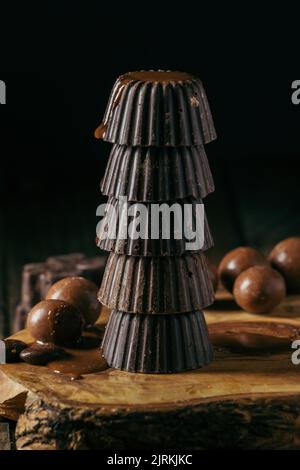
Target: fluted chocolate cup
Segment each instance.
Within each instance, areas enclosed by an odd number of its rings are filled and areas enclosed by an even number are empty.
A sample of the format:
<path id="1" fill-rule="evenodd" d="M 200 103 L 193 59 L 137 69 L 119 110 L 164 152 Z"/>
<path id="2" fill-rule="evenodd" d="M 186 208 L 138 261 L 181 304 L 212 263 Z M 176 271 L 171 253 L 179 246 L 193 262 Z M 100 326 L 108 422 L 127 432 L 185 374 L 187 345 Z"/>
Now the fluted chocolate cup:
<path id="1" fill-rule="evenodd" d="M 213 350 L 210 342 L 204 317 L 201 311 L 190 312 L 185 314 L 161 315 L 139 315 L 113 310 L 108 321 L 102 345 L 103 354 L 110 367 L 130 372 L 151 373 L 170 373 L 187 371 L 203 367 L 210 363 L 213 359 Z"/>
<path id="2" fill-rule="evenodd" d="M 125 254 L 133 256 L 177 256 L 187 253 L 195 253 L 209 249 L 213 246 L 213 241 L 205 213 L 202 200 L 197 200 L 190 198 L 170 203 L 163 203 L 163 207 L 167 208 L 169 215 L 165 214 L 157 227 L 159 238 L 153 238 L 151 229 L 152 221 L 151 213 L 153 205 L 150 203 L 122 203 L 122 200 L 117 199 L 110 197 L 106 206 L 106 213 L 97 229 L 97 237 L 96 242 L 100 249 L 107 251 L 113 251 L 119 254 Z M 170 233 L 166 233 L 167 237 L 163 238 L 163 224 L 170 226 Z M 143 224 L 140 224 L 138 219 L 142 207 L 145 213 Z M 136 233 L 136 224 L 140 233 L 141 225 L 145 228 L 145 234 Z M 188 229 L 192 229 L 193 233 L 188 233 Z M 200 214 L 203 210 L 203 220 Z"/>
<path id="3" fill-rule="evenodd" d="M 213 180 L 206 154 L 203 146 L 181 147 L 131 147 L 115 144 L 112 149 L 104 176 L 101 182 L 101 191 L 104 195 L 116 197 L 127 196 L 128 201 L 142 202 L 171 201 L 191 196 L 197 199 L 202 199 L 215 190 Z"/>
<path id="4" fill-rule="evenodd" d="M 206 144 L 217 138 L 208 102 L 202 83 L 198 78 L 183 72 L 167 71 L 138 71 L 127 73 L 119 77 L 114 85 L 102 123 L 95 131 L 95 136 L 109 142 L 132 146 L 189 146 Z"/>
<path id="5" fill-rule="evenodd" d="M 203 309 L 214 302 L 214 294 L 212 284 L 209 278 L 206 262 L 203 253 L 189 255 L 166 257 L 138 257 L 116 254 L 112 252 L 109 256 L 98 295 L 98 300 L 108 308 L 140 314 L 162 314 L 183 313 Z"/>

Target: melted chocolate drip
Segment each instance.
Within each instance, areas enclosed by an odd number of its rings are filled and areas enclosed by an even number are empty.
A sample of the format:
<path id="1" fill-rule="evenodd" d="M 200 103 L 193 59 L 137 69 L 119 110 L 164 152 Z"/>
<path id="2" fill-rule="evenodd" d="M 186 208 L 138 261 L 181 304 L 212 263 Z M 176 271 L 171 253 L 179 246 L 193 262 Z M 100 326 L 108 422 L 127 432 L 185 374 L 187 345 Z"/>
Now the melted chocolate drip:
<path id="1" fill-rule="evenodd" d="M 101 123 L 96 129 L 94 133 L 94 135 L 96 139 L 102 139 L 105 135 L 106 130 L 107 128 L 107 124 L 105 124 Z"/>
<path id="2" fill-rule="evenodd" d="M 100 346 L 103 334 L 103 331 L 96 327 L 93 327 L 86 330 L 75 348 L 66 348 L 67 356 L 64 358 L 50 362 L 47 367 L 54 372 L 68 376 L 72 380 L 77 380 L 83 377 L 82 375 L 99 372 L 104 370 L 108 367 L 106 361 L 102 356 L 102 352 Z"/>
<path id="3" fill-rule="evenodd" d="M 195 78 L 188 73 L 177 71 L 137 71 L 133 72 L 130 72 L 120 77 L 121 83 L 126 83 L 130 81 L 142 81 L 161 82 L 184 81 L 188 80 L 192 80 Z"/>

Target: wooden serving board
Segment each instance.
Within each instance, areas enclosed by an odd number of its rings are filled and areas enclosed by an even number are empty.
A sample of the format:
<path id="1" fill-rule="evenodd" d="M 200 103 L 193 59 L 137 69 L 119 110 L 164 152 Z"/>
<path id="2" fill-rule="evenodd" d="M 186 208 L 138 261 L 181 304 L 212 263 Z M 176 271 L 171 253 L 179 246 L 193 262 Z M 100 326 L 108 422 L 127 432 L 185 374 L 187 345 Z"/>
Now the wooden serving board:
<path id="1" fill-rule="evenodd" d="M 190 372 L 167 375 L 153 375 L 133 374 L 110 369 L 94 374 L 85 375 L 82 380 L 72 381 L 67 377 L 55 373 L 44 367 L 31 366 L 24 363 L 1 365 L 0 371 L 0 416 L 18 421 L 16 435 L 18 449 L 69 449 L 144 448 L 209 449 L 221 448 L 300 449 L 300 369 L 291 362 L 292 350 L 282 353 L 246 356 L 220 349 L 216 351 L 215 361 L 206 368 Z M 213 307 L 204 312 L 209 325 L 221 322 L 269 322 L 282 323 L 300 327 L 300 297 L 289 297 L 271 315 L 257 316 L 239 310 L 229 295 L 220 291 Z M 29 334 L 24 330 L 13 337 L 30 343 Z M 107 316 L 106 310 L 101 317 L 101 324 L 105 323 Z"/>

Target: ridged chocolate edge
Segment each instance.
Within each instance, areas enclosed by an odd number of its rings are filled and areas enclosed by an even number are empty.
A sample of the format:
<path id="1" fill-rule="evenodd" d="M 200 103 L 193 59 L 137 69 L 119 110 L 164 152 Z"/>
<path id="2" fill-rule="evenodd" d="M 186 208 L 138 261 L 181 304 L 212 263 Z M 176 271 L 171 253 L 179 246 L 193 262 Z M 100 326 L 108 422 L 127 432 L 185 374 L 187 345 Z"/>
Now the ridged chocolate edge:
<path id="1" fill-rule="evenodd" d="M 185 236 L 183 227 L 182 231 L 182 238 L 176 240 L 174 236 L 169 239 L 163 239 L 161 232 L 158 240 L 150 238 L 146 239 L 140 238 L 134 239 L 132 231 L 130 231 L 130 227 L 134 227 L 129 223 L 134 219 L 128 215 L 128 209 L 136 207 L 136 203 L 129 203 L 123 206 L 118 205 L 120 200 L 110 197 L 107 204 L 107 212 L 97 230 L 97 236 L 96 243 L 99 248 L 106 251 L 113 251 L 119 254 L 125 254 L 133 256 L 179 256 L 185 253 L 194 253 L 207 250 L 213 246 L 213 240 L 205 213 L 204 214 L 204 244 L 195 250 L 192 246 L 187 244 L 190 242 Z M 196 224 L 196 204 L 202 204 L 202 200 L 197 200 L 190 198 L 175 202 L 180 203 L 182 212 L 182 225 L 184 220 L 184 212 L 183 205 L 188 204 L 192 205 L 192 210 L 191 225 L 195 230 Z M 151 203 L 144 204 L 148 209 L 148 217 L 146 225 L 149 227 L 149 236 L 151 236 L 151 211 L 149 210 Z M 128 228 L 127 238 L 123 238 L 119 232 L 124 226 L 123 220 L 127 220 Z M 113 226 L 116 228 L 114 235 L 115 239 L 107 236 L 106 231 Z M 115 220 L 115 214 L 118 214 L 119 207 L 123 207 L 125 219 L 121 216 Z M 168 206 L 173 206 L 171 202 Z M 170 232 L 173 233 L 171 228 Z"/>
<path id="2" fill-rule="evenodd" d="M 206 144 L 217 138 L 207 98 L 201 81 L 193 77 L 191 80 L 163 82 L 140 81 L 136 80 L 124 81 L 119 77 L 115 84 L 110 97 L 101 127 L 103 140 L 124 145 L 137 146 L 189 146 Z"/>
<path id="3" fill-rule="evenodd" d="M 206 154 L 203 146 L 183 147 L 167 147 L 163 148 L 157 147 L 131 147 L 115 144 L 111 151 L 105 173 L 100 185 L 101 191 L 104 195 L 116 197 L 127 196 L 128 200 L 137 202 L 168 201 L 184 198 L 190 196 L 197 198 L 204 198 L 215 189 L 212 176 Z"/>
<path id="4" fill-rule="evenodd" d="M 177 315 L 138 315 L 113 310 L 110 316 L 102 343 L 103 354 L 110 367 L 130 372 L 151 373 L 170 373 L 187 371 L 202 367 L 210 363 L 213 359 L 213 351 L 203 313 L 198 311 Z"/>
<path id="5" fill-rule="evenodd" d="M 118 255 L 112 252 L 109 256 L 98 295 L 98 300 L 109 308 L 128 312 L 144 314 L 165 314 L 189 312 L 203 309 L 214 302 L 214 294 L 205 259 L 202 253 L 177 257 L 136 257 L 124 255 Z"/>

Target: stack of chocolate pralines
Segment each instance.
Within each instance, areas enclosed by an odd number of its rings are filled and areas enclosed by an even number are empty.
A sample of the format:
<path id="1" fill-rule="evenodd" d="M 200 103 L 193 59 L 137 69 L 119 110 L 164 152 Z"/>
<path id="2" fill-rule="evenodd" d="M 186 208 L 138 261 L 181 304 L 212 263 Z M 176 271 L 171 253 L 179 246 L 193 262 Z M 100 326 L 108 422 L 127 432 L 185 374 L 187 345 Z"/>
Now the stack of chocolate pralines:
<path id="1" fill-rule="evenodd" d="M 215 189 L 203 145 L 215 139 L 216 135 L 208 103 L 201 81 L 190 75 L 181 72 L 145 71 L 128 73 L 118 78 L 112 91 L 103 122 L 95 132 L 96 137 L 114 143 L 101 187 L 102 192 L 109 197 L 106 213 L 98 231 L 98 246 L 110 252 L 98 297 L 101 302 L 112 310 L 107 326 L 102 346 L 104 356 L 111 367 L 132 372 L 157 373 L 171 373 L 199 368 L 209 363 L 214 358 L 202 310 L 213 302 L 214 296 L 203 251 L 213 245 L 207 221 L 203 220 L 204 244 L 197 250 L 188 248 L 190 239 L 183 233 L 176 232 L 175 220 L 183 218 L 185 203 L 191 206 L 190 224 L 194 227 L 197 206 L 207 194 Z M 163 204 L 170 206 L 177 203 L 180 209 L 171 220 L 169 237 L 165 235 L 160 226 L 158 238 L 150 238 L 153 226 L 152 210 L 153 204 Z M 136 238 L 137 225 L 141 233 L 148 231 L 149 238 Z M 135 217 L 142 214 L 138 204 L 142 204 L 147 210 L 137 224 Z M 117 228 L 116 238 L 110 237 L 112 226 Z M 119 217 L 115 218 L 114 208 L 119 208 Z M 128 238 L 123 237 L 128 225 Z"/>

